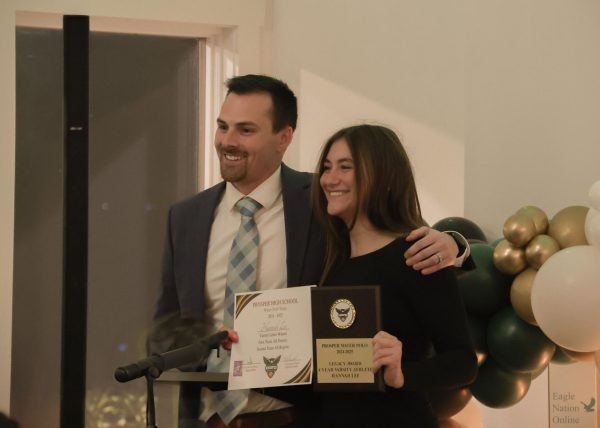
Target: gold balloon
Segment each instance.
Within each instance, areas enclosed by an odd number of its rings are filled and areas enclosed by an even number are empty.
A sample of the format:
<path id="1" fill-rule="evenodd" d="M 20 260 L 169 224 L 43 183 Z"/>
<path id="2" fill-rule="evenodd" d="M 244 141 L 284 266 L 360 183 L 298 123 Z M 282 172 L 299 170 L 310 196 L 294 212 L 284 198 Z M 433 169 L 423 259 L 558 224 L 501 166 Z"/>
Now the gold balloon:
<path id="1" fill-rule="evenodd" d="M 503 234 L 506 240 L 518 247 L 523 247 L 536 235 L 536 228 L 534 222 L 531 217 L 530 217 L 524 213 L 515 213 L 506 220 L 503 227 Z"/>
<path id="2" fill-rule="evenodd" d="M 549 221 L 547 216 L 545 212 L 541 209 L 535 206 L 524 206 L 517 211 L 516 214 L 524 214 L 533 220 L 536 230 L 536 234 L 541 234 L 546 233 L 548 227 Z"/>
<path id="3" fill-rule="evenodd" d="M 530 241 L 525 250 L 526 260 L 530 267 L 537 269 L 539 269 L 546 260 L 555 253 L 559 251 L 560 247 L 557 241 L 549 235 L 541 234 L 535 237 Z"/>
<path id="4" fill-rule="evenodd" d="M 494 247 L 493 260 L 494 264 L 498 270 L 506 274 L 515 275 L 527 267 L 525 253 L 524 250 L 513 245 L 505 239 L 503 239 Z"/>
<path id="5" fill-rule="evenodd" d="M 534 279 L 538 271 L 532 268 L 528 268 L 515 277 L 512 283 L 510 294 L 511 303 L 513 308 L 519 317 L 528 323 L 537 326 L 537 323 L 534 316 L 531 303 L 531 295 Z"/>
<path id="6" fill-rule="evenodd" d="M 589 208 L 584 206 L 570 206 L 559 211 L 550 221 L 547 234 L 554 238 L 557 241 L 561 248 L 565 248 L 580 245 L 587 245 L 588 243 L 585 234 L 585 219 Z"/>

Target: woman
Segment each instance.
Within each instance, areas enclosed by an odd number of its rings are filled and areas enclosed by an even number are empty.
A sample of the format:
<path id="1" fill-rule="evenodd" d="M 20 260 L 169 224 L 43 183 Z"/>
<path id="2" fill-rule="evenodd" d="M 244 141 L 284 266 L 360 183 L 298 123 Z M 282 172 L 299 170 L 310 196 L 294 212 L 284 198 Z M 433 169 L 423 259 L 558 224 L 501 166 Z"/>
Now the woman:
<path id="1" fill-rule="evenodd" d="M 462 387 L 473 381 L 477 370 L 476 358 L 469 335 L 464 308 L 458 290 L 454 273 L 447 269 L 425 276 L 398 261 L 409 246 L 404 238 L 412 230 L 424 225 L 410 162 L 396 134 L 385 127 L 372 125 L 359 125 L 340 130 L 327 141 L 321 153 L 313 185 L 314 212 L 325 226 L 327 235 L 325 267 L 320 286 L 376 284 L 381 285 L 383 329 L 373 337 L 373 371 L 383 370 L 386 392 L 322 393 L 319 426 L 412 427 L 437 427 L 437 422 L 427 398 L 427 391 Z"/>

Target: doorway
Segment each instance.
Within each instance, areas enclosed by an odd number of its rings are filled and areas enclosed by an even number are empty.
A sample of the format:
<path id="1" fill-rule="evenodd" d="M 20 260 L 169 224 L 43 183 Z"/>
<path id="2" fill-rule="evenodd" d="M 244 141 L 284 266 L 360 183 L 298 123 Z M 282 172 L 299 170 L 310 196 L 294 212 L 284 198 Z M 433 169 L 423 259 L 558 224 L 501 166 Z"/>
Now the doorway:
<path id="1" fill-rule="evenodd" d="M 143 423 L 146 391 L 143 382 L 117 384 L 113 377 L 114 369 L 126 362 L 135 361 L 145 354 L 144 338 L 150 323 L 159 286 L 161 257 L 167 210 L 171 203 L 197 192 L 202 129 L 201 77 L 204 39 L 91 32 L 90 36 L 89 233 L 86 398 L 86 427 L 139 426 Z M 16 27 L 17 94 L 14 283 L 11 414 L 22 426 L 59 426 L 61 325 L 64 147 L 63 103 L 62 30 Z"/>

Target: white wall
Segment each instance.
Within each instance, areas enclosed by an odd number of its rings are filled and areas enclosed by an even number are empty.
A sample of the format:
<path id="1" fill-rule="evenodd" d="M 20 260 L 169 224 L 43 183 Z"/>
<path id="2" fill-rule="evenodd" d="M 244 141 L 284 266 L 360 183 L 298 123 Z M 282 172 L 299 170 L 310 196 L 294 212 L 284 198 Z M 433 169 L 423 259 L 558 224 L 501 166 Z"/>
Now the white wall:
<path id="1" fill-rule="evenodd" d="M 480 225 L 491 240 L 501 235 L 503 221 L 522 205 L 537 205 L 551 216 L 561 208 L 576 204 L 587 205 L 587 191 L 600 177 L 600 129 L 597 125 L 600 112 L 600 5 L 596 0 L 463 1 L 409 0 L 337 0 L 274 1 L 273 42 L 273 72 L 293 85 L 300 98 L 300 125 L 287 162 L 312 170 L 321 143 L 338 127 L 365 120 L 387 122 L 400 132 L 414 162 L 425 215 L 430 223 L 448 215 L 463 215 Z M 523 402 L 507 409 L 493 410 L 472 401 L 463 420 L 470 427 L 503 428 L 507 426 L 548 427 L 547 375 L 536 378 Z"/>
<path id="2" fill-rule="evenodd" d="M 413 162 L 426 219 L 431 222 L 450 215 L 462 215 L 464 203 L 464 58 L 465 52 L 464 15 L 460 2 L 404 1 L 377 1 L 371 2 L 338 0 L 324 2 L 309 0 L 300 2 L 275 1 L 274 5 L 273 38 L 273 71 L 291 84 L 298 93 L 300 104 L 299 130 L 290 151 L 289 161 L 304 169 L 313 169 L 319 148 L 326 138 L 342 126 L 368 121 L 380 122 L 391 126 L 399 132 Z"/>
<path id="3" fill-rule="evenodd" d="M 600 178 L 600 78 L 600 2 L 593 0 L 537 0 L 528 2 L 504 1 L 471 2 L 468 19 L 469 29 L 465 79 L 468 83 L 464 94 L 466 133 L 466 196 L 465 213 L 489 232 L 499 234 L 504 220 L 522 205 L 537 205 L 551 217 L 562 208 L 572 205 L 589 205 L 587 197 L 590 186 Z"/>

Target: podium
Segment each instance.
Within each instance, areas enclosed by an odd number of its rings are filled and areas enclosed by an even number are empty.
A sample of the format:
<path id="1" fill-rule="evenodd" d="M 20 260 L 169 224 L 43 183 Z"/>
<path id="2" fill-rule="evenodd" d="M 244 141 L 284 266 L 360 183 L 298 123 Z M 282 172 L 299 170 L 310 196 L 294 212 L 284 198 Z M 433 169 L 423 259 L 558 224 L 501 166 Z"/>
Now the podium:
<path id="1" fill-rule="evenodd" d="M 202 387 L 207 387 L 213 390 L 222 390 L 227 388 L 228 373 L 187 372 L 174 369 L 163 372 L 160 377 L 155 380 L 156 417 L 158 428 L 164 428 L 176 427 L 183 428 L 198 428 L 205 427 L 205 424 L 197 420 L 200 412 L 200 391 Z M 179 425 L 179 417 L 183 406 L 184 412 L 193 412 L 188 414 L 190 422 Z M 180 393 L 186 391 L 185 395 Z"/>

